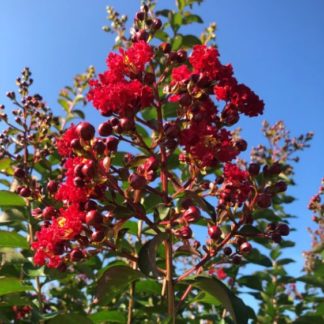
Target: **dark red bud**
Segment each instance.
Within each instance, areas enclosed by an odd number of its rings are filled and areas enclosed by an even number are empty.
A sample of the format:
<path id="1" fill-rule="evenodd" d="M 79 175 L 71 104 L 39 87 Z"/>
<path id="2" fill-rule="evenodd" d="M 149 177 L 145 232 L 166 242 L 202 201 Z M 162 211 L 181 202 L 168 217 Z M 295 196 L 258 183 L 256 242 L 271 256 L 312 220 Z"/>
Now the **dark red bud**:
<path id="1" fill-rule="evenodd" d="M 80 138 L 81 138 L 84 140 L 90 140 L 94 137 L 95 133 L 95 129 L 90 123 L 86 122 L 82 122 L 78 124 L 76 128 L 76 131 Z"/>
<path id="2" fill-rule="evenodd" d="M 84 206 L 84 210 L 87 211 L 95 210 L 97 207 L 97 203 L 93 200 L 89 200 L 85 202 Z"/>
<path id="3" fill-rule="evenodd" d="M 176 59 L 178 63 L 182 63 L 186 61 L 187 57 L 187 52 L 185 50 L 181 49 L 177 51 Z"/>
<path id="4" fill-rule="evenodd" d="M 84 183 L 83 179 L 79 177 L 75 177 L 73 180 L 74 185 L 79 188 L 80 188 L 84 187 Z"/>
<path id="5" fill-rule="evenodd" d="M 103 141 L 101 140 L 96 140 L 94 144 L 93 143 L 93 148 L 96 153 L 100 155 L 104 153 L 106 147 Z"/>
<path id="6" fill-rule="evenodd" d="M 276 192 L 285 192 L 287 189 L 287 185 L 284 181 L 280 181 L 275 184 L 275 188 Z"/>
<path id="7" fill-rule="evenodd" d="M 171 45 L 169 43 L 163 42 L 165 43 L 161 43 L 160 46 L 161 49 L 165 54 L 170 53 L 171 49 Z"/>
<path id="8" fill-rule="evenodd" d="M 183 213 L 182 217 L 188 222 L 195 222 L 199 220 L 201 216 L 200 210 L 196 207 L 195 206 L 191 206 Z"/>
<path id="9" fill-rule="evenodd" d="M 79 139 L 73 139 L 70 144 L 71 144 L 72 149 L 77 150 L 81 150 L 82 148 L 82 146 Z"/>
<path id="10" fill-rule="evenodd" d="M 290 232 L 290 229 L 288 225 L 284 223 L 279 223 L 277 226 L 276 230 L 278 231 L 280 235 L 284 236 L 288 236 Z"/>
<path id="11" fill-rule="evenodd" d="M 54 207 L 50 206 L 48 206 L 44 208 L 42 212 L 42 216 L 45 220 L 49 220 L 56 216 L 57 215 L 57 211 Z"/>
<path id="12" fill-rule="evenodd" d="M 46 187 L 49 193 L 54 194 L 57 192 L 58 187 L 58 183 L 56 181 L 52 180 L 47 184 L 47 186 Z"/>
<path id="13" fill-rule="evenodd" d="M 250 253 L 252 249 L 252 245 L 248 242 L 244 242 L 244 243 L 240 245 L 239 250 L 242 254 L 246 254 Z"/>
<path id="14" fill-rule="evenodd" d="M 105 237 L 105 232 L 101 230 L 97 230 L 99 231 L 94 231 L 96 232 L 92 233 L 91 237 L 91 241 L 95 242 L 99 242 L 103 241 L 103 240 Z"/>
<path id="15" fill-rule="evenodd" d="M 148 32 L 144 30 L 142 30 L 138 31 L 135 35 L 136 41 L 138 41 L 142 40 L 146 42 L 147 41 L 149 36 Z"/>
<path id="16" fill-rule="evenodd" d="M 235 144 L 236 148 L 240 151 L 245 151 L 247 148 L 247 143 L 244 139 L 240 139 L 236 141 Z"/>
<path id="17" fill-rule="evenodd" d="M 25 198 L 30 197 L 31 193 L 30 189 L 26 187 L 23 187 L 19 192 L 20 196 L 25 197 Z"/>
<path id="18" fill-rule="evenodd" d="M 221 229 L 216 225 L 214 225 L 209 227 L 208 228 L 208 235 L 212 238 L 210 239 L 217 240 L 221 237 L 222 233 Z"/>
<path id="19" fill-rule="evenodd" d="M 24 178 L 26 174 L 25 175 L 25 171 L 21 168 L 16 168 L 14 172 L 14 176 L 17 178 Z"/>
<path id="20" fill-rule="evenodd" d="M 234 255 L 232 259 L 233 264 L 238 265 L 241 263 L 241 257 L 238 255 Z"/>
<path id="21" fill-rule="evenodd" d="M 260 164 L 256 163 L 250 163 L 248 170 L 251 176 L 257 176 L 259 174 L 260 170 Z"/>
<path id="22" fill-rule="evenodd" d="M 83 252 L 79 249 L 73 249 L 70 253 L 70 259 L 72 262 L 76 262 L 79 261 L 84 258 Z"/>
<path id="23" fill-rule="evenodd" d="M 232 250 L 231 247 L 227 247 L 229 246 L 225 247 L 223 251 L 224 251 L 224 254 L 228 256 L 232 254 Z"/>
<path id="24" fill-rule="evenodd" d="M 259 196 L 257 198 L 257 205 L 261 208 L 267 208 L 271 206 L 272 201 L 272 197 L 271 195 L 266 193 L 261 193 L 263 194 L 259 194 Z"/>
<path id="25" fill-rule="evenodd" d="M 192 231 L 190 227 L 189 226 L 185 226 L 181 228 L 177 231 L 177 233 L 181 238 L 186 239 L 190 239 L 192 236 Z"/>
<path id="26" fill-rule="evenodd" d="M 159 19 L 157 18 L 153 20 L 152 24 L 152 28 L 155 30 L 157 30 L 161 28 L 162 26 L 162 21 Z"/>
<path id="27" fill-rule="evenodd" d="M 141 11 L 140 11 L 136 13 L 136 19 L 140 21 L 143 21 L 145 18 L 145 12 Z"/>
<path id="28" fill-rule="evenodd" d="M 107 147 L 108 151 L 113 152 L 117 150 L 118 144 L 119 142 L 117 138 L 113 137 L 108 137 L 106 140 L 106 149 Z"/>
<path id="29" fill-rule="evenodd" d="M 82 169 L 81 170 L 81 171 L 83 175 L 84 176 L 90 178 L 94 177 L 96 170 L 95 165 L 93 161 L 89 161 L 87 164 L 83 165 Z"/>
<path id="30" fill-rule="evenodd" d="M 101 213 L 96 210 L 92 210 L 88 212 L 85 217 L 85 221 L 87 225 L 94 225 L 101 224 L 103 220 Z"/>
<path id="31" fill-rule="evenodd" d="M 131 186 L 135 189 L 143 189 L 146 185 L 146 179 L 142 176 L 138 175 L 134 173 L 129 176 L 128 180 Z"/>
<path id="32" fill-rule="evenodd" d="M 121 118 L 120 121 L 120 126 L 123 132 L 124 131 L 129 131 L 134 130 L 135 126 L 134 121 L 128 118 Z"/>
<path id="33" fill-rule="evenodd" d="M 98 128 L 99 135 L 105 137 L 111 135 L 113 131 L 112 126 L 109 122 L 105 122 L 101 124 L 100 124 Z"/>

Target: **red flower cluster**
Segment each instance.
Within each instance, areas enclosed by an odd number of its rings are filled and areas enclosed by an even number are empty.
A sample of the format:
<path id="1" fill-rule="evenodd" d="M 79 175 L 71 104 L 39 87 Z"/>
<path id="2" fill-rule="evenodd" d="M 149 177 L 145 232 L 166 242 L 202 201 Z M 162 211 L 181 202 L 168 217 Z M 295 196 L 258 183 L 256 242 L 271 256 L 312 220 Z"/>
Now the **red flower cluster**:
<path id="1" fill-rule="evenodd" d="M 74 204 L 65 209 L 60 209 L 59 214 L 57 218 L 53 217 L 50 226 L 43 226 L 40 231 L 36 233 L 37 240 L 31 245 L 36 251 L 34 257 L 35 264 L 40 265 L 46 264 L 48 267 L 55 268 L 59 267 L 63 261 L 61 255 L 65 252 L 65 248 L 71 243 L 69 241 L 73 239 L 78 235 L 79 235 L 82 229 L 82 222 L 85 216 L 84 212 L 80 211 L 78 206 Z"/>
<path id="2" fill-rule="evenodd" d="M 181 134 L 180 144 L 184 146 L 188 155 L 187 160 L 197 164 L 201 167 L 209 166 L 213 166 L 220 162 L 227 162 L 233 160 L 243 149 L 237 146 L 231 135 L 224 127 L 235 124 L 239 119 L 239 114 L 242 113 L 249 116 L 256 116 L 263 113 L 264 103 L 256 94 L 246 86 L 238 83 L 233 74 L 233 70 L 231 65 L 222 65 L 219 60 L 219 54 L 216 48 L 210 47 L 203 45 L 196 45 L 189 59 L 191 67 L 186 64 L 181 65 L 172 69 L 171 77 L 169 102 L 179 102 L 180 106 L 184 108 L 183 113 L 186 122 Z M 224 107 L 219 116 L 217 114 L 217 108 L 209 96 L 214 93 L 218 102 L 225 101 Z"/>
<path id="3" fill-rule="evenodd" d="M 153 57 L 153 50 L 144 40 L 133 44 L 129 49 L 125 51 L 121 49 L 120 54 L 112 53 L 108 55 L 107 62 L 108 70 L 99 76 L 99 80 L 93 80 L 89 83 L 91 88 L 88 94 L 88 100 L 93 102 L 93 104 L 103 115 L 108 116 L 116 112 L 121 116 L 125 116 L 132 117 L 140 109 L 149 106 L 153 99 L 153 93 L 152 88 L 145 84 L 146 76 L 144 69 L 146 63 L 150 62 Z"/>
<path id="4" fill-rule="evenodd" d="M 240 204 L 247 200 L 252 189 L 250 179 L 250 175 L 248 171 L 241 170 L 240 168 L 233 164 L 227 163 L 224 168 L 224 181 L 219 191 L 219 204 L 228 204 L 234 205 L 235 203 Z"/>

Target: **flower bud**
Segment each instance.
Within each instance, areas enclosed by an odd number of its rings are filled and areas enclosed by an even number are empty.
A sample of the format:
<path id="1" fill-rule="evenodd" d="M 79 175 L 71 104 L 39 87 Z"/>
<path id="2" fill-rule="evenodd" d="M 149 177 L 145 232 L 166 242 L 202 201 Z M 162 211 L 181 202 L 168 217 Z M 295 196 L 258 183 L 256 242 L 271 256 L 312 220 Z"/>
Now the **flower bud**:
<path id="1" fill-rule="evenodd" d="M 276 230 L 278 231 L 281 236 L 288 236 L 290 232 L 290 229 L 288 225 L 284 223 L 279 223 L 277 226 Z"/>
<path id="2" fill-rule="evenodd" d="M 76 128 L 76 133 L 77 131 L 78 136 L 84 140 L 90 140 L 94 137 L 95 133 L 95 129 L 90 123 L 86 122 L 82 122 L 78 124 Z"/>
<path id="3" fill-rule="evenodd" d="M 190 227 L 188 226 L 183 226 L 185 227 L 181 227 L 178 231 L 177 229 L 177 235 L 184 239 L 190 239 L 192 236 L 192 231 Z"/>
<path id="4" fill-rule="evenodd" d="M 83 252 L 79 249 L 73 249 L 70 253 L 70 259 L 72 262 L 76 262 L 79 261 L 84 258 Z"/>
<path id="5" fill-rule="evenodd" d="M 130 184 L 133 188 L 138 190 L 139 189 L 143 189 L 146 185 L 146 179 L 142 176 L 138 175 L 134 173 L 129 176 L 128 180 Z"/>
<path id="6" fill-rule="evenodd" d="M 90 225 L 101 224 L 103 219 L 102 220 L 102 215 L 96 210 L 91 210 L 86 214 L 85 219 L 86 224 L 90 226 Z"/>
<path id="7" fill-rule="evenodd" d="M 262 193 L 263 194 L 259 194 L 257 198 L 257 205 L 261 208 L 267 208 L 271 206 L 272 200 L 272 196 L 270 194 Z"/>
<path id="8" fill-rule="evenodd" d="M 112 126 L 109 122 L 105 122 L 101 124 L 100 124 L 98 128 L 99 135 L 105 137 L 111 135 L 113 131 Z"/>
<path id="9" fill-rule="evenodd" d="M 109 152 L 113 152 L 117 150 L 118 144 L 119 142 L 117 138 L 113 137 L 108 137 L 106 140 L 106 148 L 107 148 Z"/>
<path id="10" fill-rule="evenodd" d="M 244 242 L 244 243 L 240 245 L 239 249 L 240 253 L 245 254 L 247 254 L 251 252 L 252 248 L 251 244 L 248 242 Z"/>
<path id="11" fill-rule="evenodd" d="M 200 210 L 198 208 L 194 206 L 190 206 L 183 214 L 182 216 L 186 221 L 190 223 L 191 222 L 197 222 L 200 218 L 201 217 Z"/>
<path id="12" fill-rule="evenodd" d="M 208 228 L 208 235 L 212 238 L 210 239 L 217 240 L 221 237 L 222 233 L 221 229 L 216 225 L 214 225 L 209 227 Z"/>
<path id="13" fill-rule="evenodd" d="M 251 176 L 257 176 L 259 174 L 260 170 L 260 164 L 256 163 L 250 163 L 248 170 Z"/>
<path id="14" fill-rule="evenodd" d="M 54 207 L 50 206 L 48 206 L 43 209 L 42 214 L 43 219 L 48 220 L 50 220 L 57 215 L 57 211 Z"/>
<path id="15" fill-rule="evenodd" d="M 94 232 L 93 232 L 91 236 L 91 241 L 94 242 L 99 242 L 103 241 L 103 240 L 105 237 L 105 232 L 101 230 L 99 230 Z"/>
<path id="16" fill-rule="evenodd" d="M 224 254 L 228 256 L 232 254 L 232 250 L 231 247 L 227 247 L 229 246 L 225 247 L 223 251 L 224 251 Z"/>

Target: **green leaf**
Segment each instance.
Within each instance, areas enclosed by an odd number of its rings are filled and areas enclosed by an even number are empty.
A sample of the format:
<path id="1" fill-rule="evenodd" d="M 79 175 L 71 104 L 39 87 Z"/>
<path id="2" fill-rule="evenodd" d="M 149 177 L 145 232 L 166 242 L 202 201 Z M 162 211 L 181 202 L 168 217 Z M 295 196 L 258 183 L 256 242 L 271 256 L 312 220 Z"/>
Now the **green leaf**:
<path id="1" fill-rule="evenodd" d="M 68 101 L 64 99 L 60 98 L 59 100 L 58 98 L 58 102 L 63 108 L 66 112 L 69 112 L 70 108 Z"/>
<path id="2" fill-rule="evenodd" d="M 22 207 L 26 205 L 25 200 L 17 194 L 16 193 L 4 190 L 0 190 L 0 208 L 5 207 L 14 207 L 12 206 L 18 207 Z"/>
<path id="3" fill-rule="evenodd" d="M 277 247 L 272 250 L 271 249 L 270 255 L 273 260 L 276 260 L 282 253 L 279 247 L 277 245 Z"/>
<path id="4" fill-rule="evenodd" d="M 247 224 L 245 225 L 239 230 L 239 234 L 245 236 L 253 236 L 261 232 L 255 227 L 249 224 Z"/>
<path id="5" fill-rule="evenodd" d="M 166 118 L 172 118 L 177 116 L 177 111 L 178 105 L 179 104 L 170 102 L 165 104 L 164 104 L 162 108 L 163 113 L 163 117 Z"/>
<path id="6" fill-rule="evenodd" d="M 145 275 L 150 276 L 158 277 L 160 275 L 157 266 L 156 261 L 157 249 L 160 244 L 167 238 L 167 234 L 165 233 L 159 233 L 152 239 L 146 242 L 140 250 L 139 252 L 138 259 L 138 265 L 140 269 Z"/>
<path id="7" fill-rule="evenodd" d="M 298 280 L 308 284 L 312 285 L 316 287 L 320 287 L 320 288 L 324 289 L 324 279 L 321 277 L 317 277 L 310 275 L 304 275 L 306 276 L 299 277 Z"/>
<path id="8" fill-rule="evenodd" d="M 171 10 L 165 9 L 164 10 L 156 11 L 156 15 L 161 16 L 168 18 L 169 16 L 172 12 Z"/>
<path id="9" fill-rule="evenodd" d="M 26 239 L 20 235 L 14 232 L 2 231 L 0 231 L 0 247 L 4 247 L 21 248 L 27 249 L 29 247 Z"/>
<path id="10" fill-rule="evenodd" d="M 175 36 L 172 42 L 172 50 L 174 51 L 178 50 L 181 46 L 183 41 L 183 36 L 179 34 Z"/>
<path id="11" fill-rule="evenodd" d="M 295 263 L 296 261 L 292 259 L 288 258 L 284 258 L 279 260 L 278 259 L 277 264 L 282 266 L 285 265 L 292 263 Z"/>
<path id="12" fill-rule="evenodd" d="M 221 304 L 220 301 L 211 294 L 207 293 L 209 292 L 202 291 L 196 296 L 192 299 L 188 301 L 188 304 L 197 303 L 203 303 L 212 305 L 217 306 Z"/>
<path id="13" fill-rule="evenodd" d="M 169 214 L 171 210 L 171 207 L 166 207 L 164 203 L 162 203 L 157 206 L 156 207 L 159 217 L 160 220 L 164 220 Z"/>
<path id="14" fill-rule="evenodd" d="M 267 267 L 271 267 L 272 265 L 272 263 L 270 259 L 266 256 L 260 253 L 259 250 L 255 249 L 251 249 L 253 250 L 247 255 L 245 255 L 245 258 L 250 262 Z"/>
<path id="15" fill-rule="evenodd" d="M 146 294 L 150 296 L 151 297 L 152 295 L 157 296 L 161 294 L 162 289 L 162 285 L 155 280 L 151 279 L 144 279 L 146 280 L 141 280 L 136 283 L 136 288 L 135 286 L 136 293 L 142 294 Z"/>
<path id="16" fill-rule="evenodd" d="M 195 23 L 203 23 L 203 22 L 202 18 L 198 15 L 191 14 L 190 12 L 185 12 L 184 15 L 182 22 L 184 26 L 185 25 Z"/>
<path id="17" fill-rule="evenodd" d="M 73 109 L 73 114 L 82 119 L 85 119 L 85 115 L 83 111 L 75 109 L 74 111 Z"/>
<path id="18" fill-rule="evenodd" d="M 164 42 L 167 42 L 169 37 L 169 35 L 165 32 L 161 30 L 159 30 L 155 32 L 154 36 L 158 39 Z"/>
<path id="19" fill-rule="evenodd" d="M 184 35 L 182 41 L 182 45 L 183 47 L 188 49 L 193 47 L 195 45 L 200 45 L 201 43 L 200 39 L 197 37 L 193 35 Z"/>
<path id="20" fill-rule="evenodd" d="M 11 166 L 12 161 L 8 158 L 2 158 L 4 159 L 0 159 L 0 172 L 2 172 L 7 173 L 11 175 L 13 174 L 13 170 Z"/>
<path id="21" fill-rule="evenodd" d="M 0 278 L 0 296 L 13 293 L 22 292 L 33 290 L 33 287 L 29 286 L 30 285 L 25 285 L 19 280 L 15 278 L 5 277 L 7 278 Z"/>
<path id="22" fill-rule="evenodd" d="M 194 286 L 208 293 L 213 296 L 223 304 L 223 305 L 230 313 L 235 324 L 247 324 L 248 320 L 251 316 L 249 308 L 245 305 L 241 299 L 234 295 L 232 291 L 227 288 L 222 282 L 215 278 L 209 278 L 200 276 L 189 282 Z"/>
<path id="23" fill-rule="evenodd" d="M 119 311 L 115 311 L 111 310 L 112 311 L 107 310 L 103 310 L 96 313 L 90 315 L 89 317 L 92 321 L 94 323 L 99 323 L 97 324 L 106 323 L 126 323 L 126 316 L 124 312 Z"/>
<path id="24" fill-rule="evenodd" d="M 249 288 L 258 290 L 262 291 L 262 281 L 260 277 L 255 274 L 249 276 L 247 276 L 249 275 L 240 277 L 238 281 L 239 285 L 248 287 Z"/>
<path id="25" fill-rule="evenodd" d="M 61 323 L 68 324 L 76 324 L 74 323 L 83 324 L 91 324 L 94 322 L 87 317 L 87 316 L 79 314 L 65 314 L 63 315 L 59 315 L 53 318 L 48 321 L 49 324 L 63 324 Z"/>
<path id="26" fill-rule="evenodd" d="M 110 301 L 119 294 L 126 290 L 130 283 L 142 277 L 141 272 L 135 270 L 127 266 L 119 265 L 108 268 L 104 273 L 103 273 L 98 281 L 96 289 L 95 295 L 98 300 L 99 304 L 104 304 Z"/>
<path id="27" fill-rule="evenodd" d="M 142 111 L 142 117 L 146 120 L 157 120 L 157 111 L 155 107 L 148 107 L 143 110 Z"/>
<path id="28" fill-rule="evenodd" d="M 181 26 L 182 22 L 182 15 L 179 11 L 178 13 L 174 14 L 171 15 L 170 24 L 172 28 L 175 31 L 173 32 L 177 32 Z"/>
<path id="29" fill-rule="evenodd" d="M 293 324 L 323 324 L 324 322 L 324 316 L 308 315 L 307 315 L 299 318 L 294 321 Z"/>

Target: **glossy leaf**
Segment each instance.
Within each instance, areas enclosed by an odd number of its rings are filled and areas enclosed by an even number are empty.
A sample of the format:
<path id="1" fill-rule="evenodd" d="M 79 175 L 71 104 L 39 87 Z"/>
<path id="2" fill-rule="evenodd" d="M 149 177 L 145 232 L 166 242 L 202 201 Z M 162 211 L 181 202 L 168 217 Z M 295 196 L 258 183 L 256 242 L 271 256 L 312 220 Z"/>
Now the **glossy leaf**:
<path id="1" fill-rule="evenodd" d="M 224 307 L 229 311 L 233 320 L 235 324 L 247 324 L 250 317 L 251 319 L 250 309 L 245 305 L 241 299 L 234 295 L 232 291 L 227 288 L 223 283 L 215 278 L 210 278 L 201 276 L 197 277 L 190 282 L 193 286 L 207 292 L 221 302 Z"/>
<path id="2" fill-rule="evenodd" d="M 25 200 L 17 194 L 13 192 L 4 190 L 0 190 L 0 208 L 3 207 L 22 207 L 26 205 Z"/>
<path id="3" fill-rule="evenodd" d="M 158 277 L 160 274 L 158 270 L 156 262 L 157 250 L 158 246 L 167 238 L 167 234 L 165 233 L 159 233 L 152 239 L 146 242 L 140 250 L 139 252 L 138 261 L 138 265 L 140 269 L 145 275 L 150 276 Z"/>
<path id="4" fill-rule="evenodd" d="M 0 247 L 20 248 L 27 249 L 29 246 L 27 242 L 26 238 L 14 232 L 2 231 L 0 231 Z"/>
<path id="5" fill-rule="evenodd" d="M 21 281 L 15 278 L 5 277 L 7 278 L 0 278 L 0 296 L 13 293 L 22 292 L 33 290 L 33 288 L 32 287 L 28 285 L 24 285 Z"/>
<path id="6" fill-rule="evenodd" d="M 103 304 L 108 302 L 122 292 L 128 287 L 130 283 L 142 277 L 141 272 L 135 270 L 127 266 L 118 265 L 109 268 L 103 273 L 97 283 L 95 295 L 98 300 L 99 304 Z"/>

